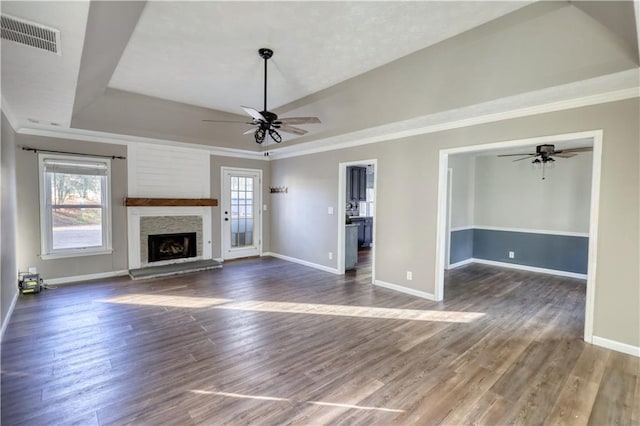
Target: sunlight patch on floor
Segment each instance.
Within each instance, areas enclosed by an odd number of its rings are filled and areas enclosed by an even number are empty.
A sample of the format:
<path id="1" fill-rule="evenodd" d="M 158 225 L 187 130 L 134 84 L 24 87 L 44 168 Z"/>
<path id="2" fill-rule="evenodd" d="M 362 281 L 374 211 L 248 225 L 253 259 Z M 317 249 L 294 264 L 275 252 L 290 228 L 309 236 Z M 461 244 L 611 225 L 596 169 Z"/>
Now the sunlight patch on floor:
<path id="1" fill-rule="evenodd" d="M 227 299 L 208 298 L 202 297 L 180 296 L 157 295 L 141 294 L 130 294 L 128 295 L 118 296 L 107 299 L 99 300 L 99 302 L 140 305 L 173 307 L 186 308 L 205 308 L 224 303 L 231 302 Z"/>
<path id="2" fill-rule="evenodd" d="M 222 392 L 199 390 L 190 390 L 191 393 L 202 395 L 210 395 L 243 399 L 249 399 L 284 402 L 296 402 L 286 398 L 242 394 Z M 320 401 L 299 401 L 302 403 L 313 405 L 332 407 L 337 407 L 350 409 L 367 410 L 373 410 L 389 412 L 395 412 L 400 413 L 405 412 L 405 410 L 368 406 L 362 406 L 351 404 L 336 403 Z"/>
<path id="3" fill-rule="evenodd" d="M 443 311 L 408 309 L 384 308 L 361 306 L 335 305 L 286 302 L 266 301 L 235 301 L 227 299 L 223 299 L 202 297 L 133 294 L 100 300 L 99 302 L 187 308 L 209 308 L 258 312 L 267 312 L 342 316 L 377 319 L 395 319 L 421 321 L 468 323 L 483 317 L 485 313 L 456 311 Z"/>

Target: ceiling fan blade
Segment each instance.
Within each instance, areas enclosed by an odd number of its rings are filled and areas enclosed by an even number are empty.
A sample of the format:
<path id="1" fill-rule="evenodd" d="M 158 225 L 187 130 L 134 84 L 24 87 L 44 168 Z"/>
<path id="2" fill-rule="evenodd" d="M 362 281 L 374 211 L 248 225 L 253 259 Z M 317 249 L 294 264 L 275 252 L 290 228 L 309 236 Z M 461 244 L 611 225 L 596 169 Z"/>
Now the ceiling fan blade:
<path id="1" fill-rule="evenodd" d="M 516 156 L 534 156 L 538 154 L 530 153 L 520 153 L 518 154 L 507 154 L 497 155 L 497 157 L 501 157 Z"/>
<path id="2" fill-rule="evenodd" d="M 575 153 L 560 151 L 562 152 L 559 152 L 552 154 L 553 156 L 561 158 L 569 158 L 573 157 L 577 155 L 577 153 Z"/>
<path id="3" fill-rule="evenodd" d="M 529 159 L 533 157 L 535 157 L 539 154 L 529 154 L 526 156 L 512 161 L 514 162 L 521 161 L 527 159 Z"/>
<path id="4" fill-rule="evenodd" d="M 203 122 L 223 123 L 229 123 L 248 124 L 254 124 L 251 122 L 242 121 L 228 120 L 220 120 L 208 119 L 204 119 Z"/>
<path id="5" fill-rule="evenodd" d="M 291 126 L 287 125 L 282 125 L 278 127 L 278 130 L 280 130 L 284 132 L 290 133 L 298 135 L 303 135 L 309 132 L 306 130 Z"/>
<path id="6" fill-rule="evenodd" d="M 281 118 L 276 121 L 276 123 L 281 124 L 316 124 L 321 123 L 320 119 L 317 117 L 288 117 L 286 118 Z"/>
<path id="7" fill-rule="evenodd" d="M 250 116 L 259 121 L 267 122 L 267 119 L 259 112 L 253 108 L 249 107 L 241 106 L 242 109 Z"/>
<path id="8" fill-rule="evenodd" d="M 572 148 L 560 150 L 558 152 L 566 153 L 575 152 L 589 152 L 593 150 L 593 147 L 587 146 L 589 147 L 584 147 Z"/>

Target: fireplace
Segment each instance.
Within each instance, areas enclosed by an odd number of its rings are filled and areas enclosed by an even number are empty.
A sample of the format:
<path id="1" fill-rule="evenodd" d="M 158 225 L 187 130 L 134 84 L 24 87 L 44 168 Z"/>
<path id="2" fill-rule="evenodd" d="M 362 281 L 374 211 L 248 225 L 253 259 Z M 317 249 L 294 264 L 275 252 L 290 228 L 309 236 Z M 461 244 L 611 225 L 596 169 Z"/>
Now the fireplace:
<path id="1" fill-rule="evenodd" d="M 197 249 L 196 232 L 182 233 L 162 234 L 148 235 L 148 262 L 154 262 L 193 257 L 197 257 Z"/>

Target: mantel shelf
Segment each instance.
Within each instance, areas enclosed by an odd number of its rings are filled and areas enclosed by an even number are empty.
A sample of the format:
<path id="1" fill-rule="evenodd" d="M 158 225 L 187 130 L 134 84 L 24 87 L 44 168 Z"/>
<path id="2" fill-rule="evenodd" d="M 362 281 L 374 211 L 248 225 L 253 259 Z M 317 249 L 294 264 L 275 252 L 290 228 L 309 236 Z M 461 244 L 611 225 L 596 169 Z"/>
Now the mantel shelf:
<path id="1" fill-rule="evenodd" d="M 124 205 L 128 207 L 204 207 L 214 207 L 218 205 L 218 200 L 209 198 L 144 198 L 124 197 Z"/>

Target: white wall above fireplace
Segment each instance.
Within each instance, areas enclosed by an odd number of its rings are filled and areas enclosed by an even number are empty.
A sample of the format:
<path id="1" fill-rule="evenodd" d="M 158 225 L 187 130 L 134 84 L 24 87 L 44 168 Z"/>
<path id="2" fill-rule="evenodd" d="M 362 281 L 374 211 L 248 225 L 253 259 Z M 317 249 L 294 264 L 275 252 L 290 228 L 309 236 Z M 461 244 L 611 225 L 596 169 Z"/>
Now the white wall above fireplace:
<path id="1" fill-rule="evenodd" d="M 209 151 L 141 143 L 130 143 L 128 147 L 128 197 L 166 198 L 210 198 L 210 156 Z"/>

